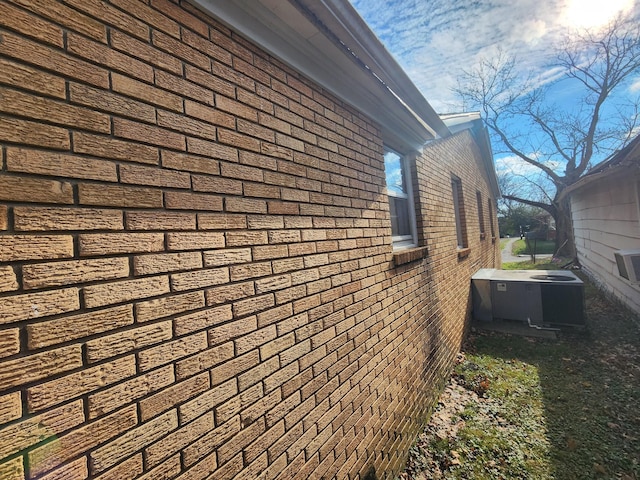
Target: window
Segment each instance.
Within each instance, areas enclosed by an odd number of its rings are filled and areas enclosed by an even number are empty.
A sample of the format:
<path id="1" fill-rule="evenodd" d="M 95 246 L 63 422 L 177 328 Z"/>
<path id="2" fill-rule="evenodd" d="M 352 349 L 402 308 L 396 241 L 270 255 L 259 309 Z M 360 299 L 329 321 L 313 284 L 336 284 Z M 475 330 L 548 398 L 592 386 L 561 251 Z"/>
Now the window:
<path id="1" fill-rule="evenodd" d="M 493 218 L 493 206 L 491 198 L 489 198 L 488 201 L 488 206 L 489 220 L 491 237 L 495 239 L 495 230 Z"/>
<path id="2" fill-rule="evenodd" d="M 485 237 L 485 222 L 483 209 L 481 193 L 478 191 L 476 192 L 477 204 L 478 214 L 480 234 L 482 239 L 486 238 Z"/>
<path id="3" fill-rule="evenodd" d="M 416 228 L 411 177 L 407 158 L 402 156 L 395 152 L 387 149 L 384 155 L 386 182 L 389 203 L 391 220 L 393 245 L 394 249 L 416 246 L 417 242 L 416 237 Z"/>
<path id="4" fill-rule="evenodd" d="M 466 231 L 466 224 L 464 212 L 464 203 L 461 180 L 457 177 L 453 177 L 451 182 L 455 216 L 457 239 L 457 245 L 459 249 L 465 249 L 468 247 Z"/>

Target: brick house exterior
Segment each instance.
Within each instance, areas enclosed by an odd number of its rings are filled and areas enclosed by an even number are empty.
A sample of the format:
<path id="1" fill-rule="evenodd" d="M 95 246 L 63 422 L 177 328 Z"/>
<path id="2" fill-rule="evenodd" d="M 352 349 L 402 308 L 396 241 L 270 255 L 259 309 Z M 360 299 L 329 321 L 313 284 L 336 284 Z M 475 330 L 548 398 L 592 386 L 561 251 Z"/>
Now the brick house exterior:
<path id="1" fill-rule="evenodd" d="M 488 147 L 477 120 L 453 132 L 432 110 L 345 1 L 256 1 L 244 12 L 242 1 L 98 0 L 7 0 L 0 6 L 0 479 L 183 479 L 392 478 L 399 471 L 458 352 L 469 316 L 469 278 L 478 268 L 499 267 L 495 202 L 498 193 Z M 414 248 L 394 250 L 383 155 L 387 146 L 410 158 L 416 233 Z M 451 187 L 454 178 L 460 185 L 457 213 Z M 456 213 L 465 231 L 456 232 Z"/>

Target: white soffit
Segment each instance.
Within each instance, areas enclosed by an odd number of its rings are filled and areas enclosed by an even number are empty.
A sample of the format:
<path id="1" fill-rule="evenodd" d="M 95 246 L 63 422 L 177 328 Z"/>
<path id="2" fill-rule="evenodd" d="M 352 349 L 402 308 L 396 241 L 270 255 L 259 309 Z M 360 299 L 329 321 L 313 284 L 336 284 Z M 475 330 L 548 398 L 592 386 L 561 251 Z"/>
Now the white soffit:
<path id="1" fill-rule="evenodd" d="M 402 152 L 419 149 L 428 141 L 440 135 L 444 136 L 449 132 L 421 95 L 418 102 L 410 103 L 400 92 L 392 91 L 360 60 L 346 48 L 345 44 L 355 42 L 353 38 L 341 39 L 338 35 L 347 35 L 348 27 L 344 25 L 344 21 L 336 18 L 333 10 L 326 7 L 323 0 L 303 0 L 299 3 L 312 3 L 316 21 L 311 19 L 294 4 L 298 0 L 192 0 L 202 9 L 255 43 L 268 52 L 359 110 L 378 123 L 382 130 L 383 141 Z M 366 30 L 374 43 L 374 50 L 384 48 L 370 31 Z M 398 76 L 406 80 L 406 75 L 396 64 Z M 354 29 L 361 30 L 367 26 L 357 17 L 361 25 L 355 25 Z M 344 6 L 343 0 L 331 0 L 332 4 L 338 3 Z M 332 30 L 329 34 L 325 33 L 323 26 Z M 375 58 L 364 54 L 370 61 L 375 62 Z M 389 74 L 387 68 L 381 75 Z M 320 13 L 324 18 L 318 20 Z M 335 24 L 327 27 L 328 22 Z M 425 114 L 416 114 L 418 110 Z M 337 38 L 330 38 L 332 34 Z"/>

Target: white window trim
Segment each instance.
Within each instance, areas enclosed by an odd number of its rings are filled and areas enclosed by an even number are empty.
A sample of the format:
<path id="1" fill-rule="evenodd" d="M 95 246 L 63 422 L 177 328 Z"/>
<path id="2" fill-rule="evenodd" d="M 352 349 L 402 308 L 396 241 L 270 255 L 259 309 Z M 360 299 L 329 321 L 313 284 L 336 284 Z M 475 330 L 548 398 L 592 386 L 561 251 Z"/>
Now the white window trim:
<path id="1" fill-rule="evenodd" d="M 393 192 L 387 191 L 387 196 L 398 198 L 408 199 L 407 203 L 409 212 L 409 222 L 411 231 L 411 235 L 394 236 L 392 235 L 393 251 L 401 250 L 416 247 L 418 246 L 417 237 L 417 227 L 415 209 L 415 199 L 413 191 L 413 185 L 410 161 L 415 161 L 417 154 L 415 153 L 404 155 L 390 148 L 385 146 L 385 152 L 390 151 L 396 154 L 400 157 L 401 166 L 405 180 L 407 193 L 404 195 Z"/>

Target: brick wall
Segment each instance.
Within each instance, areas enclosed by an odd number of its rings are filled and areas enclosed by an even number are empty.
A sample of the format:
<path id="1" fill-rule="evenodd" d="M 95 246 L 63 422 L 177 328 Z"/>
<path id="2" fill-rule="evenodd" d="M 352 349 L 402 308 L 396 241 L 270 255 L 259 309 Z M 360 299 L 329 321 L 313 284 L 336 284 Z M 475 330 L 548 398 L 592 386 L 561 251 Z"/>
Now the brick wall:
<path id="1" fill-rule="evenodd" d="M 477 268 L 495 266 L 497 247 L 468 220 L 470 255 L 457 258 L 450 184 L 451 173 L 462 179 L 466 208 L 474 208 L 475 190 L 488 194 L 477 152 L 467 133 L 430 145 L 417 161 L 421 243 L 430 247 L 428 257 L 394 267 L 380 134 L 374 123 L 191 6 L 163 0 L 57 1 L 9 1 L 0 3 L 0 385 L 0 479 L 146 479 L 361 478 L 374 468 L 380 478 L 390 478 L 400 468 L 460 344 L 468 314 L 469 276 Z"/>

